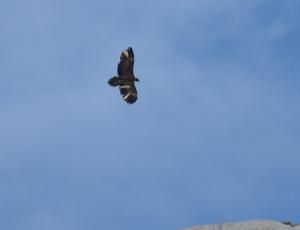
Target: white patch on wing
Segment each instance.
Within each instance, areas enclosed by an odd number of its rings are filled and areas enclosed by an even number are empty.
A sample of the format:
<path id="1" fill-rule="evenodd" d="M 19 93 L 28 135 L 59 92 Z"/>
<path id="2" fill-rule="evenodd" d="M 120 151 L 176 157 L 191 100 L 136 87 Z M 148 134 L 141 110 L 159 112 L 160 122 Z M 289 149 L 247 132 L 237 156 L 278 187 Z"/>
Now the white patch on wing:
<path id="1" fill-rule="evenodd" d="M 119 86 L 120 89 L 125 89 L 123 88 L 127 89 L 130 89 L 130 86 L 129 85 L 125 85 L 123 86 Z"/>
<path id="2" fill-rule="evenodd" d="M 129 55 L 128 52 L 129 51 L 125 50 L 122 52 L 128 59 Z"/>
<path id="3" fill-rule="evenodd" d="M 130 95 L 130 92 L 128 93 L 123 97 L 125 101 Z"/>

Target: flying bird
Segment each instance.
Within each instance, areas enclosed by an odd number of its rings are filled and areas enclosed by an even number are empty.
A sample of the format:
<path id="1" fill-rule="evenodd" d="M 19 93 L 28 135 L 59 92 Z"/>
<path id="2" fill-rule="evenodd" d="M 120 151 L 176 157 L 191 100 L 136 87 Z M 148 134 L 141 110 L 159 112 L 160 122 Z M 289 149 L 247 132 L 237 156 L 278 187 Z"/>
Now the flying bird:
<path id="1" fill-rule="evenodd" d="M 133 69 L 134 65 L 134 54 L 133 50 L 130 46 L 129 48 L 125 50 L 121 53 L 120 60 L 120 61 L 117 68 L 118 76 L 115 76 L 108 80 L 108 84 L 114 87 L 118 86 L 121 94 L 123 98 L 128 104 L 132 104 L 136 102 L 138 97 L 137 95 L 137 91 L 135 85 L 135 81 L 139 81 L 139 79 L 135 77 Z"/>

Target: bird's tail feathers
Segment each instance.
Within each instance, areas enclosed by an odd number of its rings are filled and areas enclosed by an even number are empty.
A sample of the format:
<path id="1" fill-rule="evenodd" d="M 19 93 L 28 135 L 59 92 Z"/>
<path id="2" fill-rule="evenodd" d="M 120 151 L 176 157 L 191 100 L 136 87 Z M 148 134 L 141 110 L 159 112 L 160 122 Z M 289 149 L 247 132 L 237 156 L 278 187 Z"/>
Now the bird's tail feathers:
<path id="1" fill-rule="evenodd" d="M 110 79 L 109 78 L 108 84 L 111 86 L 115 87 L 119 85 L 119 78 L 115 76 L 113 77 Z"/>

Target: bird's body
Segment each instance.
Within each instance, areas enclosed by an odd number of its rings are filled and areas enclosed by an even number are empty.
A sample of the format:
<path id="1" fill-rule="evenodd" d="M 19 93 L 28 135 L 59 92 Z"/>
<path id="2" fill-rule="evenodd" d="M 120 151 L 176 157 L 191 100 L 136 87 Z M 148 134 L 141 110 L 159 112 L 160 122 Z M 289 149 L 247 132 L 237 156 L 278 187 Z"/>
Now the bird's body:
<path id="1" fill-rule="evenodd" d="M 123 98 L 127 103 L 131 104 L 137 101 L 137 92 L 134 81 L 139 81 L 139 79 L 135 78 L 133 69 L 134 65 L 134 53 L 131 47 L 128 48 L 121 53 L 119 65 L 118 63 L 118 76 L 115 76 L 110 79 L 109 78 L 108 84 L 114 87 L 118 86 L 121 94 Z"/>

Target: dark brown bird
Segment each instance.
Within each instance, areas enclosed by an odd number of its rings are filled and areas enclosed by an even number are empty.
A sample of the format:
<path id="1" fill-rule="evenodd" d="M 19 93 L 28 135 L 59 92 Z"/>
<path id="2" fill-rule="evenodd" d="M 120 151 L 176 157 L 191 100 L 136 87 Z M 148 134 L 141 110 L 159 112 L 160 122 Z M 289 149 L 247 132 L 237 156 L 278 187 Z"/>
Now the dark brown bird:
<path id="1" fill-rule="evenodd" d="M 118 86 L 121 94 L 123 98 L 127 103 L 132 104 L 137 101 L 138 96 L 137 95 L 137 91 L 135 85 L 135 81 L 139 81 L 139 79 L 134 76 L 134 70 L 133 72 L 134 62 L 134 54 L 133 50 L 130 46 L 129 48 L 125 50 L 121 53 L 119 65 L 118 63 L 118 76 L 115 76 L 110 79 L 109 78 L 108 84 L 114 87 Z"/>

